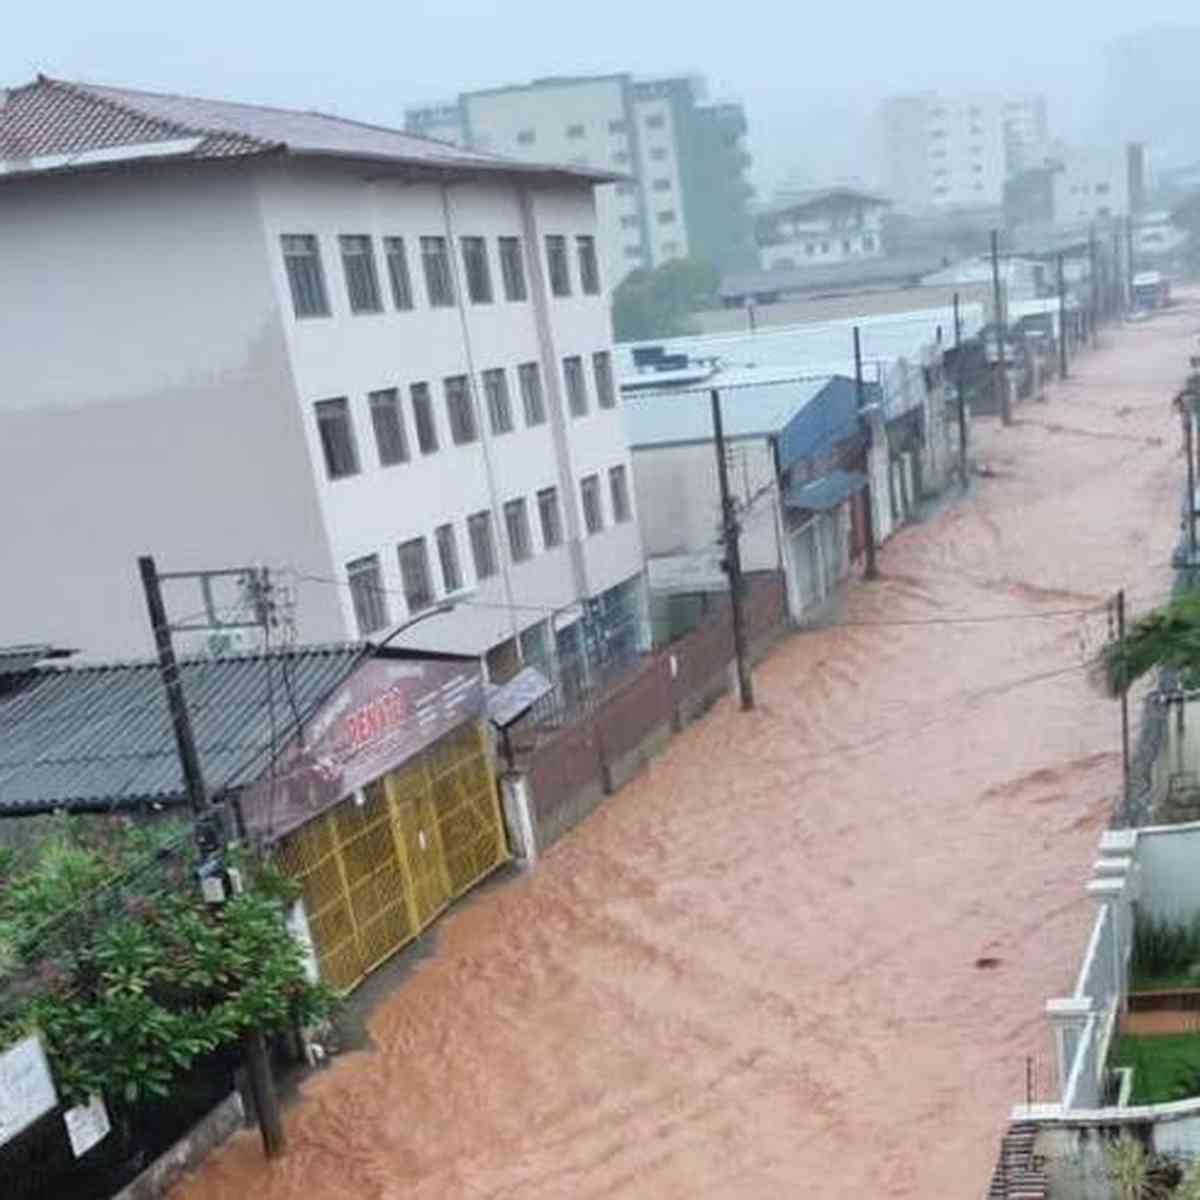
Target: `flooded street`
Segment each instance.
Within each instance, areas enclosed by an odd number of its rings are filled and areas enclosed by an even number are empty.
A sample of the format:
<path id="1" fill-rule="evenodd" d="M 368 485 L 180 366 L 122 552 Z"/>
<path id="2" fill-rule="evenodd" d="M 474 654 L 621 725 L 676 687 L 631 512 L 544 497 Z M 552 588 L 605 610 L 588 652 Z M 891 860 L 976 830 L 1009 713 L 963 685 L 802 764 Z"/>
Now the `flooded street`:
<path id="1" fill-rule="evenodd" d="M 584 1200 L 599 1198 L 978 1197 L 985 1190 L 1007 1111 L 1024 1097 L 1026 1056 L 1034 1056 L 1044 1093 L 1052 1066 L 1042 1003 L 1069 986 L 1093 912 L 1082 888 L 1119 785 L 1119 713 L 1093 689 L 1084 666 L 1108 632 L 1103 602 L 1124 585 L 1135 613 L 1166 594 L 1183 466 L 1171 397 L 1183 381 L 1200 310 L 1188 304 L 1149 323 L 1106 332 L 1044 404 L 1019 405 L 1013 428 L 977 421 L 973 454 L 986 469 L 972 496 L 901 532 L 881 551 L 879 583 L 853 586 L 837 626 L 787 639 L 755 673 L 761 709 L 746 716 L 728 697 L 522 878 L 487 891 L 438 926 L 434 953 L 372 1015 L 373 1050 L 345 1054 L 311 1080 L 286 1115 L 291 1149 L 277 1165 L 264 1163 L 255 1132 L 241 1134 L 173 1193 L 174 1200 L 280 1200 L 284 1198 Z"/>

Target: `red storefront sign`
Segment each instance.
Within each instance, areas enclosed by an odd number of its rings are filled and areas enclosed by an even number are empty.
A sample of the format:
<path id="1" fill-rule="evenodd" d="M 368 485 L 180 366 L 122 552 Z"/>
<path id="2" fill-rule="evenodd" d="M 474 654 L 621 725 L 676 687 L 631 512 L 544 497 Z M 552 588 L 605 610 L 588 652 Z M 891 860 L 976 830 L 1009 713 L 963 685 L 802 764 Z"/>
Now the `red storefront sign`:
<path id="1" fill-rule="evenodd" d="M 360 787 L 398 767 L 465 721 L 476 719 L 483 713 L 484 695 L 480 668 L 475 660 L 426 659 L 380 657 L 367 659 L 343 682 L 277 756 L 274 765 L 240 798 L 247 832 L 273 841 L 323 812 Z"/>

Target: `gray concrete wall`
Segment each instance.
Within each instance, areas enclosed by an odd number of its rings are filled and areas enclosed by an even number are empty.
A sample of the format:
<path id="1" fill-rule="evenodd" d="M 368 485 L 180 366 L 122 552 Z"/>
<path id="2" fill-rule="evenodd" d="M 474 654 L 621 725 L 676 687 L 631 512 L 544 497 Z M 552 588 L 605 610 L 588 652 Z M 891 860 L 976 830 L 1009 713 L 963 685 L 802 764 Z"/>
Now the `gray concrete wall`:
<path id="1" fill-rule="evenodd" d="M 333 567 L 313 487 L 271 276 L 256 193 L 248 176 L 215 168 L 100 174 L 0 186 L 0 234 L 4 311 L 0 331 L 5 386 L 0 390 L 0 471 L 5 497 L 0 539 L 6 582 L 0 642 L 55 641 L 95 657 L 141 655 L 152 649 L 135 560 L 139 553 L 156 553 L 161 569 L 195 569 L 254 563 L 290 564 L 309 574 L 330 575 Z M 312 587 L 300 595 L 300 633 L 304 639 L 327 640 L 345 634 L 336 589 Z"/>

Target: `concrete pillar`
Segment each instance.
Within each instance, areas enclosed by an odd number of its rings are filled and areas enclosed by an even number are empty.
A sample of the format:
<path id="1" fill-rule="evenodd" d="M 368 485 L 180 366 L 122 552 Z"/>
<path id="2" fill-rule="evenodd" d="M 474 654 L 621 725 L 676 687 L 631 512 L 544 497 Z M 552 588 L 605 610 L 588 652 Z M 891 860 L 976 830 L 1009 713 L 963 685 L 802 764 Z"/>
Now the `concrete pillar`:
<path id="1" fill-rule="evenodd" d="M 1095 879 L 1088 883 L 1086 890 L 1096 901 L 1101 910 L 1107 910 L 1114 945 L 1113 964 L 1114 976 L 1112 983 L 1123 1010 L 1127 991 L 1126 968 L 1131 937 L 1131 922 L 1126 891 L 1126 878 L 1122 876 Z"/>
<path id="2" fill-rule="evenodd" d="M 505 774 L 500 780 L 502 808 L 510 847 L 517 865 L 523 869 L 531 868 L 536 862 L 538 851 L 536 829 L 532 806 L 532 793 L 526 773 L 513 771 Z"/>
<path id="3" fill-rule="evenodd" d="M 1058 1092 L 1060 1101 L 1065 1098 L 1071 1069 L 1079 1042 L 1092 1011 L 1092 1003 L 1089 997 L 1051 998 L 1046 1002 L 1045 1011 L 1053 1032 L 1056 1050 Z"/>

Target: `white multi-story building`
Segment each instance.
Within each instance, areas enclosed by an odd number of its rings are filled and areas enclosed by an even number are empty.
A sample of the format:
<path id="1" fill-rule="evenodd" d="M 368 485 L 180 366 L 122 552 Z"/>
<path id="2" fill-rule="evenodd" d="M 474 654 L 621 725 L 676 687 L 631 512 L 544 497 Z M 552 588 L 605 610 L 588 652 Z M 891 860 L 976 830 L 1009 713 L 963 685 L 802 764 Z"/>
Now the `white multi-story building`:
<path id="1" fill-rule="evenodd" d="M 400 643 L 485 656 L 496 676 L 523 659 L 549 662 L 587 637 L 605 644 L 639 635 L 642 560 L 623 419 L 615 397 L 608 304 L 598 269 L 593 185 L 609 177 L 593 168 L 537 167 L 332 117 L 39 79 L 7 93 L 0 111 L 0 247 L 6 308 L 0 332 L 0 469 L 8 513 L 2 545 L 6 582 L 0 641 L 49 641 L 97 656 L 144 654 L 152 644 L 134 557 L 153 551 L 163 569 L 179 571 L 259 564 L 287 571 L 295 589 L 295 631 L 303 642 L 378 636 L 449 599 L 459 603 L 399 636 Z"/>
<path id="2" fill-rule="evenodd" d="M 795 194 L 788 200 L 760 213 L 756 221 L 756 236 L 762 270 L 792 270 L 865 258 L 876 258 L 883 254 L 883 215 L 889 206 L 887 201 L 867 193 L 847 188 L 830 188 Z"/>
<path id="3" fill-rule="evenodd" d="M 675 258 L 698 255 L 723 268 L 748 264 L 751 255 L 747 209 L 745 118 L 739 105 L 703 105 L 704 81 L 691 77 L 637 81 L 625 73 L 599 76 L 555 77 L 521 85 L 464 93 L 457 102 L 417 106 L 406 111 L 406 126 L 414 132 L 517 158 L 617 171 L 629 177 L 597 189 L 597 214 L 605 275 L 615 284 L 634 268 L 658 266 Z"/>
<path id="4" fill-rule="evenodd" d="M 943 95 L 932 93 L 891 97 L 882 105 L 881 118 L 887 192 L 899 209 L 913 213 L 997 207 L 1003 203 L 1005 181 L 1009 174 L 1039 161 L 1048 136 L 1044 97 L 985 94 Z"/>

